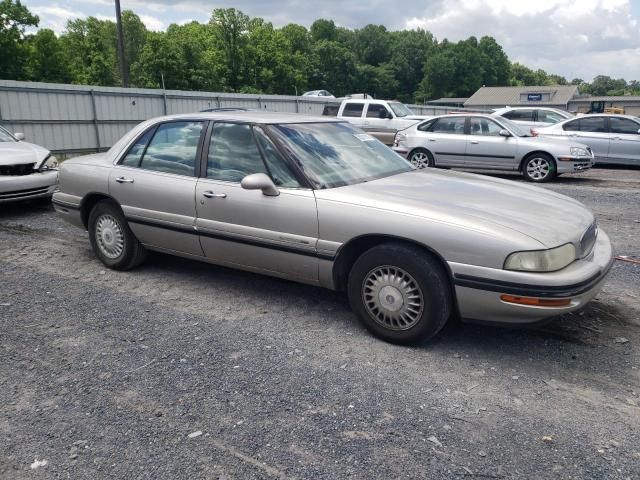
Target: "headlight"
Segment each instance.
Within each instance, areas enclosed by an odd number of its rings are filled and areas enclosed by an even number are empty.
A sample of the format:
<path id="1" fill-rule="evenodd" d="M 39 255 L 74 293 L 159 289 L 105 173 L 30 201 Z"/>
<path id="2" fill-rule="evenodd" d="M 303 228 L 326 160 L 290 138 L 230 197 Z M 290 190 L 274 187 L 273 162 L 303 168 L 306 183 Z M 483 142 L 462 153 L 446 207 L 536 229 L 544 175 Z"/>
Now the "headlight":
<path id="1" fill-rule="evenodd" d="M 506 260 L 504 266 L 506 270 L 528 271 L 535 272 L 550 272 L 562 269 L 574 261 L 576 257 L 575 247 L 572 243 L 568 243 L 559 247 L 546 250 L 516 252 L 509 255 Z"/>
<path id="2" fill-rule="evenodd" d="M 57 170 L 58 168 L 58 162 L 56 157 L 52 155 L 49 155 L 42 163 L 39 168 L 38 170 L 42 172 L 44 171 Z"/>
<path id="3" fill-rule="evenodd" d="M 577 147 L 570 147 L 570 154 L 574 156 L 591 156 L 587 150 L 583 148 Z"/>

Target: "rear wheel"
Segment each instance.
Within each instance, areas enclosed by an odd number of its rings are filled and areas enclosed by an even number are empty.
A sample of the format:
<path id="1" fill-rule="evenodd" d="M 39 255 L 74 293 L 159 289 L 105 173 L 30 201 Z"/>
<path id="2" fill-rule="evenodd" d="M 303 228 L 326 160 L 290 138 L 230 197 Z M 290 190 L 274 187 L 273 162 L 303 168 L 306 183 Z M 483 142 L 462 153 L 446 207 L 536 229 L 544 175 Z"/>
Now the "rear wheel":
<path id="1" fill-rule="evenodd" d="M 416 168 L 421 169 L 428 167 L 434 167 L 434 162 L 433 155 L 428 150 L 419 148 L 412 151 L 409 156 L 408 159 Z"/>
<path id="2" fill-rule="evenodd" d="M 429 339 L 438 333 L 446 323 L 451 311 L 452 296 L 447 275 L 443 268 L 436 259 L 417 248 L 399 243 L 390 243 L 374 247 L 362 254 L 355 262 L 349 275 L 348 290 L 350 304 L 367 329 L 382 339 L 393 343 L 410 344 Z"/>
<path id="3" fill-rule="evenodd" d="M 529 181 L 539 183 L 550 181 L 556 176 L 556 165 L 554 160 L 549 155 L 542 153 L 535 153 L 526 158 L 523 164 L 522 173 L 524 178 Z"/>
<path id="4" fill-rule="evenodd" d="M 118 270 L 127 270 L 135 267 L 143 262 L 145 255 L 145 250 L 130 229 L 122 212 L 112 201 L 102 200 L 93 207 L 89 216 L 88 226 L 90 241 L 96 255 L 107 268 Z"/>

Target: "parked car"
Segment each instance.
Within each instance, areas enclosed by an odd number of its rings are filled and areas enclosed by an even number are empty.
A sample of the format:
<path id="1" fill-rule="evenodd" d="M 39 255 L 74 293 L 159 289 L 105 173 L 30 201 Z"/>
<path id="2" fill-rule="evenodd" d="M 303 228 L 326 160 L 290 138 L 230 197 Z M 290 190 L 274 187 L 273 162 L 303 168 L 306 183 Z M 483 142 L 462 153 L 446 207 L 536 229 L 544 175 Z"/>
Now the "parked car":
<path id="1" fill-rule="evenodd" d="M 29 199 L 46 198 L 51 197 L 57 185 L 57 160 L 48 150 L 40 146 L 25 142 L 23 133 L 12 134 L 4 128 L 0 126 L 0 203 Z"/>
<path id="2" fill-rule="evenodd" d="M 566 140 L 570 142 L 576 141 L 588 145 L 593 151 L 596 161 L 600 163 L 634 165 L 640 165 L 640 118 L 628 115 L 598 114 L 588 114 L 564 121 L 549 127 L 535 129 L 533 133 L 542 137 Z"/>
<path id="3" fill-rule="evenodd" d="M 530 128 L 542 127 L 552 125 L 567 119 L 574 118 L 574 115 L 566 111 L 548 107 L 506 107 L 497 109 L 491 114 L 494 116 L 499 116 L 507 119 L 519 125 Z"/>
<path id="4" fill-rule="evenodd" d="M 592 299 L 602 286 L 613 259 L 610 240 L 596 225 L 593 214 L 577 201 L 548 190 L 484 176 L 431 169 L 418 170 L 386 146 L 346 122 L 288 114 L 257 112 L 221 112 L 163 117 L 144 122 L 125 135 L 108 152 L 70 159 L 60 166 L 60 190 L 53 199 L 57 213 L 73 224 L 88 230 L 94 253 L 109 269 L 128 270 L 141 263 L 148 249 L 347 292 L 351 305 L 368 329 L 387 341 L 410 344 L 437 334 L 454 311 L 465 319 L 521 324 L 579 309 Z"/>
<path id="5" fill-rule="evenodd" d="M 312 90 L 314 91 L 310 91 L 303 93 L 303 96 L 324 97 L 329 98 L 335 98 L 333 94 L 332 94 L 326 90 Z"/>
<path id="6" fill-rule="evenodd" d="M 395 101 L 379 100 L 367 98 L 349 99 L 343 100 L 337 110 L 335 105 L 326 105 L 323 111 L 323 115 L 330 116 L 335 116 L 340 119 L 347 121 L 369 133 L 376 138 L 387 145 L 392 145 L 397 132 L 417 123 L 421 120 L 431 118 L 433 116 L 417 115 L 403 103 Z"/>
<path id="7" fill-rule="evenodd" d="M 583 172 L 593 166 L 593 155 L 587 146 L 576 142 L 570 143 L 535 137 L 517 125 L 504 118 L 481 114 L 455 114 L 442 116 L 420 123 L 398 133 L 394 142 L 394 150 L 405 157 L 417 168 L 434 167 L 454 167 L 495 171 L 519 171 L 525 179 L 534 182 L 546 182 L 552 180 L 558 174 Z"/>

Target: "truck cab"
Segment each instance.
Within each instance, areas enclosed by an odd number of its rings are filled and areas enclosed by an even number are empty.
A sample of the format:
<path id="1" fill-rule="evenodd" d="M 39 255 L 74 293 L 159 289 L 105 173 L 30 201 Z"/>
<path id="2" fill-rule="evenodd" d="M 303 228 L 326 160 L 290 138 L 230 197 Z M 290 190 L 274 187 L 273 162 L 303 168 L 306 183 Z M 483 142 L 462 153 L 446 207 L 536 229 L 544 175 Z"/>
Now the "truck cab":
<path id="1" fill-rule="evenodd" d="M 400 102 L 383 100 L 367 99 L 346 99 L 341 104 L 337 113 L 337 117 L 346 120 L 375 137 L 387 145 L 392 145 L 397 132 L 411 126 L 419 121 L 430 118 L 430 116 L 415 115 L 407 106 Z"/>

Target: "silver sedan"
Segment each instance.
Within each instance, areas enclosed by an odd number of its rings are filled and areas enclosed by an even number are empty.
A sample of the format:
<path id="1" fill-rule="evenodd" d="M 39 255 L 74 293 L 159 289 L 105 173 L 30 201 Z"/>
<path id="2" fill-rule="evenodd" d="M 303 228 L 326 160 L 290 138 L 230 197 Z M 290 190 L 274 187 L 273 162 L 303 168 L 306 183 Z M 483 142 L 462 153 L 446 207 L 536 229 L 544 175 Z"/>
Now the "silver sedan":
<path id="1" fill-rule="evenodd" d="M 338 120 L 261 112 L 220 112 L 155 118 L 136 127 L 105 153 L 67 160 L 60 169 L 60 191 L 54 195 L 55 210 L 66 220 L 87 230 L 96 256 L 110 269 L 128 270 L 142 263 L 147 249 L 346 292 L 355 312 L 370 331 L 389 342 L 412 343 L 434 336 L 453 314 L 471 320 L 524 324 L 581 308 L 600 291 L 612 262 L 612 247 L 606 234 L 597 227 L 593 214 L 577 201 L 549 191 L 494 178 L 433 169 L 419 170 L 368 134 Z"/>
<path id="2" fill-rule="evenodd" d="M 492 171 L 519 171 L 526 180 L 534 182 L 546 182 L 552 180 L 556 175 L 566 173 L 577 173 L 591 168 L 594 163 L 593 155 L 588 147 L 580 143 L 537 138 L 521 127 L 506 119 L 482 114 L 453 114 L 433 118 L 405 129 L 396 135 L 393 150 L 406 157 L 418 168 L 431 167 L 453 167 Z"/>
<path id="3" fill-rule="evenodd" d="M 640 118 L 628 115 L 598 114 L 582 115 L 548 127 L 542 127 L 532 130 L 538 135 L 545 138 L 564 140 L 568 142 L 580 142 L 589 146 L 593 150 L 597 163 L 604 163 L 634 165 L 640 165 Z"/>

